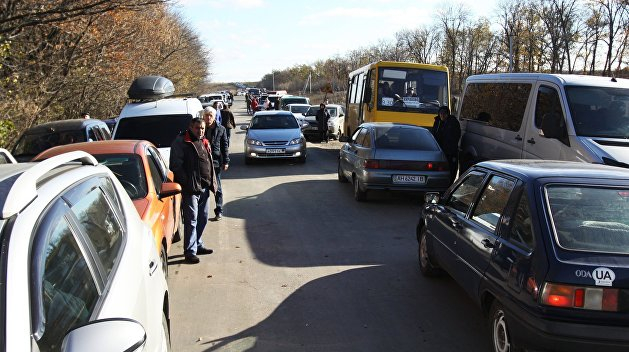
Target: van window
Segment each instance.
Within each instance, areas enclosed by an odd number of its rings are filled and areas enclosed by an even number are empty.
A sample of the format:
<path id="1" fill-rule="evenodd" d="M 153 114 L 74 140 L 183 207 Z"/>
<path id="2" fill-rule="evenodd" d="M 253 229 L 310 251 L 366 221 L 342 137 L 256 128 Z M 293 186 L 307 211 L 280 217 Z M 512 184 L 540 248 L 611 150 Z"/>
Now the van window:
<path id="1" fill-rule="evenodd" d="M 547 138 L 556 138 L 560 140 L 565 144 L 569 143 L 567 139 L 567 131 L 563 112 L 558 92 L 554 89 L 546 86 L 541 86 L 538 91 L 535 112 L 535 121 L 534 121 L 536 128 L 544 130 L 544 133 L 548 133 L 547 129 L 553 129 L 552 136 L 547 136 Z"/>
<path id="2" fill-rule="evenodd" d="M 189 113 L 182 115 L 168 115 L 140 116 L 128 117 L 120 119 L 115 134 L 114 139 L 119 140 L 129 139 L 138 140 L 147 140 L 154 144 L 157 148 L 170 147 L 173 142 L 178 135 L 187 129 L 192 117 Z"/>
<path id="3" fill-rule="evenodd" d="M 532 85 L 527 83 L 469 83 L 466 88 L 463 100 L 460 114 L 460 118 L 485 123 L 490 126 L 513 131 L 519 131 L 523 119 Z"/>

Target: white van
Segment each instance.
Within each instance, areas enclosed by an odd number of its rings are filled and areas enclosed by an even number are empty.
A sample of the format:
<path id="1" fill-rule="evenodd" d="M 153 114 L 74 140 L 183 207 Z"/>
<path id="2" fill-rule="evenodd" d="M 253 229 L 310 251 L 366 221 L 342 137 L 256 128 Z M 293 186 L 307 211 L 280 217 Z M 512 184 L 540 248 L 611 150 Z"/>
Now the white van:
<path id="1" fill-rule="evenodd" d="M 187 129 L 192 118 L 201 118 L 203 108 L 201 102 L 195 97 L 171 97 L 175 90 L 171 82 L 163 77 L 155 76 L 145 76 L 135 80 L 128 92 L 129 98 L 134 100 L 125 105 L 120 114 L 113 132 L 113 139 L 128 139 L 147 140 L 156 145 L 167 165 L 170 158 L 170 147 L 176 136 Z"/>
<path id="2" fill-rule="evenodd" d="M 462 172 L 478 161 L 501 159 L 519 159 L 570 160 L 629 167 L 629 80 L 594 76 L 521 73 L 491 74 L 471 76 L 467 78 L 463 97 L 458 110 L 458 117 L 461 123 L 462 137 L 460 143 L 460 164 Z"/>

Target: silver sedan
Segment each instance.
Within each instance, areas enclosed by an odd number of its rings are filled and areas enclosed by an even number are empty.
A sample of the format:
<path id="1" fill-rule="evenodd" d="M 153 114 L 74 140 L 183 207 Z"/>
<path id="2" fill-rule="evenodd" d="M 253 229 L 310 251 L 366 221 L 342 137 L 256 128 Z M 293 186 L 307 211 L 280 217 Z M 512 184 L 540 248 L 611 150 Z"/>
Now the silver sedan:
<path id="1" fill-rule="evenodd" d="M 368 190 L 382 190 L 422 192 L 431 191 L 443 192 L 449 187 L 449 172 L 447 160 L 431 133 L 426 129 L 418 126 L 392 123 L 363 123 L 354 133 L 351 138 L 341 137 L 341 142 L 346 142 L 340 151 L 338 166 L 338 178 L 340 182 L 352 181 L 354 188 L 354 196 L 356 200 L 361 201 L 366 200 Z"/>
<path id="2" fill-rule="evenodd" d="M 262 111 L 254 113 L 249 125 L 240 128 L 247 131 L 244 147 L 245 153 L 245 163 L 249 164 L 255 159 L 268 159 L 273 158 L 296 159 L 298 162 L 305 163 L 307 154 L 306 141 L 301 129 L 308 123 L 301 124 L 296 120 L 292 113 L 285 111 Z"/>

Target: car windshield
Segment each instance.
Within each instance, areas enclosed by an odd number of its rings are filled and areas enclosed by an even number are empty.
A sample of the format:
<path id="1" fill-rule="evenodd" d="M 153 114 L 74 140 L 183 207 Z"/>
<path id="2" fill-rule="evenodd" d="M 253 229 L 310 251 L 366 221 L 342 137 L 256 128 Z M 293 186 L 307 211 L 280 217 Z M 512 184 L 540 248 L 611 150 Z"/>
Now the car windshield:
<path id="1" fill-rule="evenodd" d="M 577 135 L 582 136 L 605 138 L 620 138 L 625 139 L 629 138 L 629 89 L 618 88 L 583 86 L 572 86 L 565 88 L 574 127 Z"/>
<path id="2" fill-rule="evenodd" d="M 124 118 L 120 119 L 115 134 L 114 139 L 121 140 L 125 139 L 142 140 L 148 140 L 158 147 L 170 147 L 175 138 L 181 133 L 187 129 L 192 117 L 191 115 L 157 115 L 155 116 L 144 116 Z"/>
<path id="3" fill-rule="evenodd" d="M 249 94 L 254 95 L 260 95 L 260 90 L 256 88 L 251 88 L 253 89 L 249 89 Z"/>
<path id="4" fill-rule="evenodd" d="M 299 128 L 296 119 L 291 115 L 265 115 L 261 116 L 254 116 L 251 125 L 250 129 L 292 129 Z"/>
<path id="5" fill-rule="evenodd" d="M 290 111 L 294 113 L 304 113 L 308 111 L 309 107 L 310 106 L 298 106 L 300 105 L 294 106 L 295 105 L 291 106 L 290 107 Z"/>
<path id="6" fill-rule="evenodd" d="M 448 84 L 446 72 L 421 69 L 382 67 L 378 69 L 377 104 L 378 109 L 384 111 L 394 111 L 428 113 L 437 113 L 440 106 L 449 104 L 448 99 Z"/>
<path id="7" fill-rule="evenodd" d="M 410 150 L 437 151 L 440 149 L 434 138 L 428 130 L 418 128 L 403 126 L 394 126 L 392 127 L 380 127 L 376 128 L 375 144 L 376 148 Z"/>
<path id="8" fill-rule="evenodd" d="M 311 106 L 306 113 L 306 116 L 316 116 L 318 109 L 319 111 L 319 106 Z M 326 107 L 326 111 L 330 114 L 330 117 L 336 117 L 337 115 L 337 109 L 333 107 Z"/>
<path id="9" fill-rule="evenodd" d="M 573 250 L 629 254 L 629 188 L 597 187 L 588 186 L 548 185 L 545 190 L 550 216 L 559 245 L 565 249 Z"/>
<path id="10" fill-rule="evenodd" d="M 88 141 L 85 134 L 83 131 L 72 130 L 74 131 L 64 131 L 50 132 L 32 133 L 26 134 L 21 137 L 15 146 L 12 152 L 14 157 L 27 156 L 34 156 L 45 150 L 55 146 Z"/>
<path id="11" fill-rule="evenodd" d="M 142 161 L 138 155 L 132 154 L 97 154 L 93 156 L 98 160 L 98 162 L 108 167 L 118 179 L 131 199 L 137 199 L 146 198 L 148 191 L 147 180 Z"/>

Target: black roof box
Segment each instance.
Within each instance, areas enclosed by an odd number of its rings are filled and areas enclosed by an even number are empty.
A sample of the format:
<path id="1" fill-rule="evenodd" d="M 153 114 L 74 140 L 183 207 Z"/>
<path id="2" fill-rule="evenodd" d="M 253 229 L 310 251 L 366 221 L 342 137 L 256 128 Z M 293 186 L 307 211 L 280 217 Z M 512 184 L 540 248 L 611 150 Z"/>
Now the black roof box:
<path id="1" fill-rule="evenodd" d="M 130 99 L 147 100 L 155 100 L 164 98 L 173 95 L 175 90 L 173 83 L 167 78 L 159 76 L 142 76 L 135 79 L 128 90 L 128 96 Z"/>

